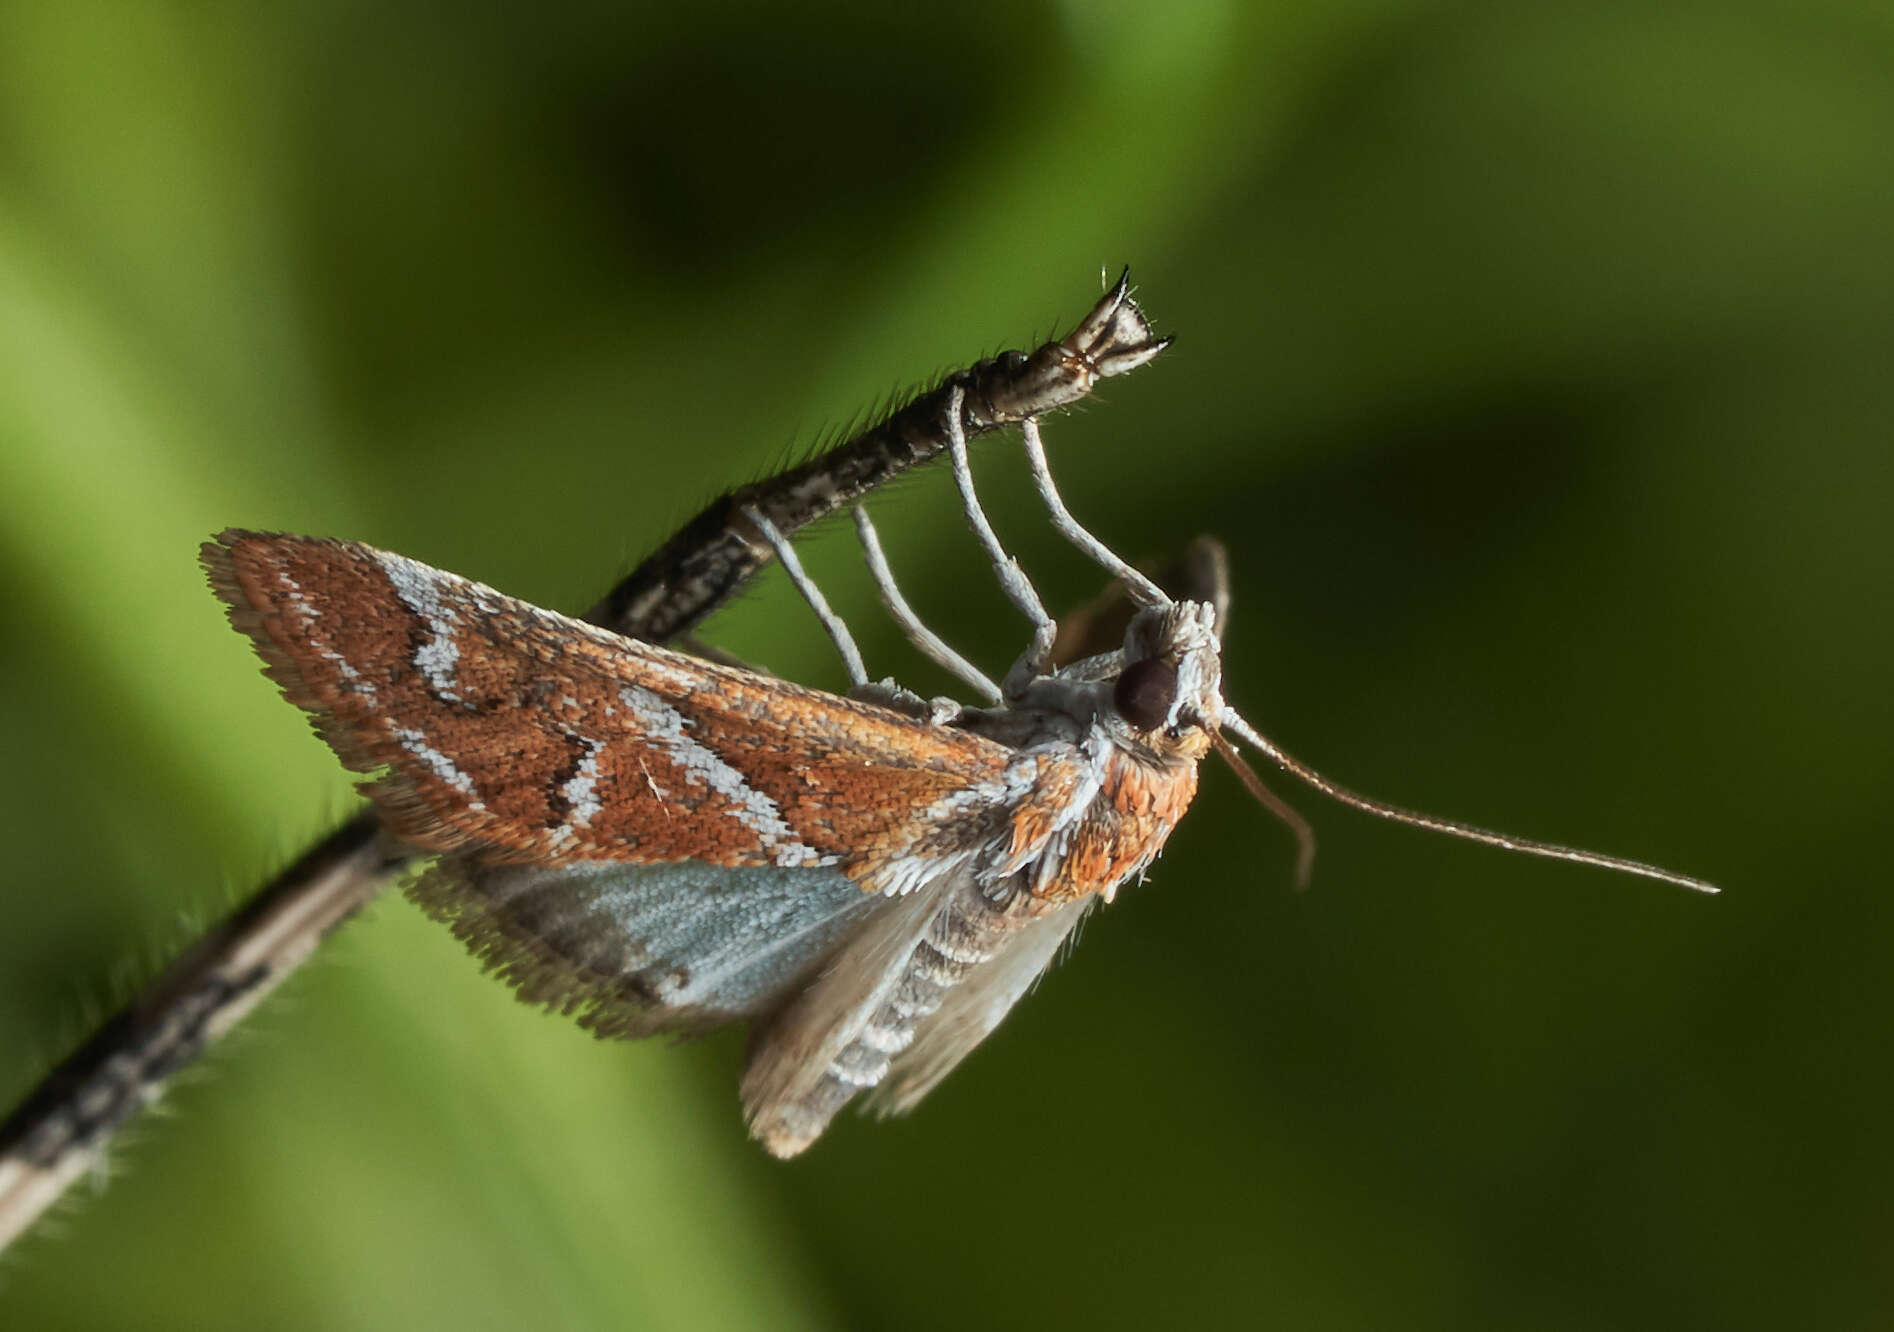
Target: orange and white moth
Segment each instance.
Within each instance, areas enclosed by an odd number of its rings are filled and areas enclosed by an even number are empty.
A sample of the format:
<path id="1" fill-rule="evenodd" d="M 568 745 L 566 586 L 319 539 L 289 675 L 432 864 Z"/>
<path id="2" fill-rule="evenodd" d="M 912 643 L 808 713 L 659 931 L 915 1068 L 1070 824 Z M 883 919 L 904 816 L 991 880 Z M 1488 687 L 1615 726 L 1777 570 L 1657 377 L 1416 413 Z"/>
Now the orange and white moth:
<path id="1" fill-rule="evenodd" d="M 616 634 L 399 556 L 343 541 L 228 530 L 202 551 L 214 587 L 281 687 L 350 768 L 377 775 L 362 785 L 404 845 L 437 858 L 409 891 L 526 1000 L 568 1013 L 601 1036 L 630 1037 L 747 1022 L 753 1032 L 742 1094 L 752 1133 L 779 1157 L 803 1151 L 858 1094 L 894 1112 L 911 1107 L 999 1024 L 1087 913 L 1151 864 L 1192 800 L 1200 761 L 1214 749 L 1302 836 L 1307 870 L 1308 831 L 1237 758 L 1229 736 L 1355 808 L 1455 835 L 1708 890 L 1702 882 L 1633 862 L 1504 836 L 1367 800 L 1310 771 L 1247 725 L 1224 699 L 1217 599 L 1174 600 L 1077 525 L 1054 488 L 1033 413 L 1018 417 L 1033 475 L 1057 529 L 1116 578 L 1135 605 L 1120 647 L 1054 667 L 1056 625 L 992 533 L 975 495 L 963 430 L 969 407 L 958 387 L 946 395 L 942 425 L 968 520 L 1006 595 L 1032 624 L 1032 643 L 997 684 L 946 647 L 906 607 L 863 509 L 855 517 L 883 600 L 917 646 L 982 698 L 974 707 L 870 682 L 854 646 L 766 512 L 742 507 L 731 524 L 752 563 L 779 558 L 844 653 L 854 687 L 843 697 Z M 1087 374 L 1109 375 L 1151 359 L 1164 343 L 1132 337 Z M 1107 318 L 1128 319 L 1122 283 Z"/>

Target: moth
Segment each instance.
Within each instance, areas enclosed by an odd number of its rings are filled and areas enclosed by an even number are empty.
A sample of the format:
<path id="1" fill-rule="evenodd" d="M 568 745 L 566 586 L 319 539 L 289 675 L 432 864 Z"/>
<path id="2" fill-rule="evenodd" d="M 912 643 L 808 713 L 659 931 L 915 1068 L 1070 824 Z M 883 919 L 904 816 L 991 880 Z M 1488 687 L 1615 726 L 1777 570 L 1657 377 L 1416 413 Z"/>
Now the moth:
<path id="1" fill-rule="evenodd" d="M 352 542 L 230 530 L 202 549 L 212 585 L 279 685 L 349 768 L 375 775 L 361 785 L 397 838 L 438 858 L 409 891 L 527 1001 L 568 1014 L 601 1037 L 632 1037 L 748 1023 L 751 1045 L 741 1090 L 751 1134 L 780 1158 L 800 1153 L 859 1095 L 884 1112 L 909 1110 L 999 1024 L 1089 913 L 1150 866 L 1195 796 L 1200 762 L 1214 750 L 1298 835 L 1305 878 L 1314 838 L 1236 753 L 1232 736 L 1323 792 L 1373 814 L 1518 851 L 1597 865 L 1710 892 L 1700 880 L 1596 853 L 1519 839 L 1369 800 L 1319 775 L 1248 725 L 1223 696 L 1219 595 L 1177 600 L 1082 528 L 1058 496 L 1035 418 L 1019 422 L 1031 473 L 1055 529 L 1114 577 L 1133 607 L 1119 646 L 1055 667 L 1059 627 L 987 521 L 974 487 L 956 389 L 945 412 L 952 470 L 970 529 L 1006 596 L 1032 626 L 1030 644 L 997 683 L 927 630 L 899 592 L 865 508 L 853 515 L 881 600 L 914 644 L 981 698 L 974 706 L 870 680 L 852 638 L 764 512 L 743 512 L 754 554 L 777 559 L 841 651 L 852 685 L 846 697 L 805 688 L 755 670 L 618 636 L 423 564 Z"/>

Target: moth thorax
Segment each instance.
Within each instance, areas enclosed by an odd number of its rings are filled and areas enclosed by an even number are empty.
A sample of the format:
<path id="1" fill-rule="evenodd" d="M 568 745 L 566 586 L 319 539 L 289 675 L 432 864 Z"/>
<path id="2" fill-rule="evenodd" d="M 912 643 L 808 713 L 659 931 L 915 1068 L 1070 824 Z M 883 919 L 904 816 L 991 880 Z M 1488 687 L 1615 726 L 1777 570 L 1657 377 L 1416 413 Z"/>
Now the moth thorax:
<path id="1" fill-rule="evenodd" d="M 1043 865 L 1033 893 L 1050 901 L 1072 901 L 1096 894 L 1109 901 L 1121 883 L 1149 866 L 1193 799 L 1197 788 L 1197 759 L 1209 742 L 1206 732 L 1194 729 L 1177 743 L 1178 758 L 1155 760 L 1134 750 L 1116 749 L 1105 764 L 1098 796 L 1070 835 L 1060 860 Z"/>

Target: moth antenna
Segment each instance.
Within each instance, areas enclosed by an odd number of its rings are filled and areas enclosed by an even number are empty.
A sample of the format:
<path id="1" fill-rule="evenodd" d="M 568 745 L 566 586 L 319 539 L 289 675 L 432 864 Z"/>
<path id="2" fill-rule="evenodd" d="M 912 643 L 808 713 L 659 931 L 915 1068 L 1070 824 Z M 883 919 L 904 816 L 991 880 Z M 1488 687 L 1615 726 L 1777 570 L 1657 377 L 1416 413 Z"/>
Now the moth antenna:
<path id="1" fill-rule="evenodd" d="M 1063 501 L 1052 478 L 1037 421 L 1029 416 L 1021 422 L 1025 450 L 1036 489 L 1051 515 L 1055 529 L 1073 545 L 1123 584 L 1132 598 L 1142 607 L 1167 606 L 1172 600 L 1153 580 L 1121 558 L 1077 521 Z"/>
<path id="2" fill-rule="evenodd" d="M 1213 743 L 1220 755 L 1252 796 L 1290 829 L 1297 841 L 1296 882 L 1297 891 L 1305 891 L 1309 885 L 1317 846 L 1315 833 L 1308 821 L 1264 784 L 1261 779 L 1227 740 L 1219 734 L 1213 736 Z"/>
<path id="3" fill-rule="evenodd" d="M 1257 731 L 1226 705 L 1221 716 L 1221 728 L 1232 732 L 1293 777 L 1341 803 L 1380 818 L 1527 855 L 1587 865 L 1659 881 L 1705 894 L 1718 894 L 1720 889 L 1709 882 L 1640 862 L 1567 846 L 1521 838 L 1374 800 L 1338 784 L 1292 756 Z"/>

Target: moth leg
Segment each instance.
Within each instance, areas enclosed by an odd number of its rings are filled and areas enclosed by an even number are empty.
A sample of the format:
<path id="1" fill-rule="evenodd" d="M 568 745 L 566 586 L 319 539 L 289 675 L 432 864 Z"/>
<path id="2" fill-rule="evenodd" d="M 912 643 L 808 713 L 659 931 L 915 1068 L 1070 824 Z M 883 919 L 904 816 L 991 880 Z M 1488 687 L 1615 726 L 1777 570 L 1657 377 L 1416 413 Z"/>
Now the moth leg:
<path id="1" fill-rule="evenodd" d="M 913 646 L 927 658 L 967 685 L 989 705 L 997 705 L 1003 700 L 999 686 L 965 658 L 956 652 L 923 623 L 899 590 L 871 519 L 863 506 L 857 505 L 854 510 L 855 525 L 868 567 L 883 605 Z"/>
<path id="2" fill-rule="evenodd" d="M 861 654 L 844 622 L 831 608 L 823 595 L 806 573 L 791 546 L 769 519 L 753 506 L 744 508 L 744 514 L 771 548 L 793 584 L 814 613 L 841 656 L 852 688 L 867 686 L 868 679 Z"/>
<path id="3" fill-rule="evenodd" d="M 1130 565 L 1078 523 L 1064 503 L 1052 478 L 1037 422 L 1034 418 L 1028 417 L 1021 422 L 1025 450 L 1035 485 L 1052 518 L 1055 529 L 1083 553 L 1124 584 L 1132 599 L 1145 607 L 1169 605 L 1172 601 L 1150 578 Z"/>
<path id="4" fill-rule="evenodd" d="M 988 557 L 1004 594 L 1033 625 L 1032 643 L 1008 672 L 1001 688 L 1006 699 L 1017 699 L 1034 680 L 1046 674 L 1058 629 L 1017 562 L 1006 554 L 979 503 L 973 481 L 965 436 L 959 423 L 963 393 L 956 387 L 947 404 L 947 429 L 953 472 L 969 525 Z"/>
<path id="5" fill-rule="evenodd" d="M 942 696 L 925 698 L 890 679 L 851 688 L 848 693 L 849 698 L 877 704 L 933 725 L 950 726 L 958 724 L 968 711 L 956 700 Z"/>

